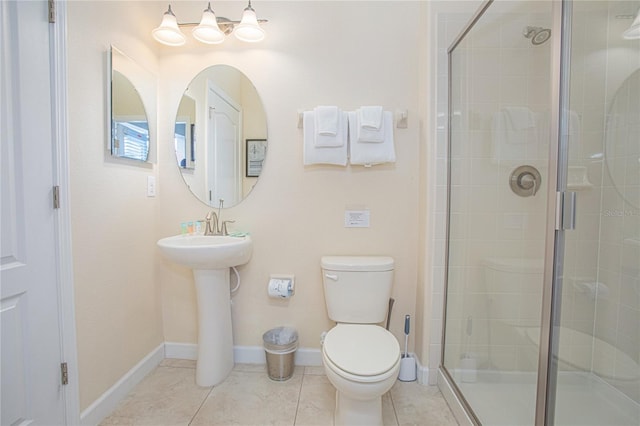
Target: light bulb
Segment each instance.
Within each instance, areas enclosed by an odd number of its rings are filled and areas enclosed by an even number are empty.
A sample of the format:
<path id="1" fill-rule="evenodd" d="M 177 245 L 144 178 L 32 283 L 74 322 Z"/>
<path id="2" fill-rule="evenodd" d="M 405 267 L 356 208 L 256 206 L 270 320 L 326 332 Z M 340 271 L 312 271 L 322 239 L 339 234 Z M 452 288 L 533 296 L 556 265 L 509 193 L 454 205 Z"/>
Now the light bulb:
<path id="1" fill-rule="evenodd" d="M 199 25 L 194 28 L 192 32 L 193 36 L 199 41 L 208 44 L 218 44 L 223 42 L 226 37 L 218 25 L 216 17 L 209 4 L 208 8 L 204 10 L 201 20 Z"/>
<path id="2" fill-rule="evenodd" d="M 170 4 L 167 12 L 164 13 L 162 21 L 159 27 L 155 28 L 152 32 L 152 36 L 160 43 L 170 46 L 180 46 L 185 44 L 186 39 L 184 35 L 181 31 L 178 26 L 177 20 L 171 9 Z"/>
<path id="3" fill-rule="evenodd" d="M 244 10 L 240 24 L 234 29 L 234 35 L 240 40 L 247 42 L 257 42 L 262 41 L 265 37 L 265 32 L 259 25 L 255 12 L 251 7 L 250 3 Z"/>

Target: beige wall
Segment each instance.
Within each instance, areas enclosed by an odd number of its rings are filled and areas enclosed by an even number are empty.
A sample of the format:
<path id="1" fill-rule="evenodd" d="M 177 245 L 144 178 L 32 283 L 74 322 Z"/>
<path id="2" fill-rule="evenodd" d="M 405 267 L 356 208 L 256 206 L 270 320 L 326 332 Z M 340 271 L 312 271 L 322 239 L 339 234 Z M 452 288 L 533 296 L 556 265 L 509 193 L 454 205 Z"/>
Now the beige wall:
<path id="1" fill-rule="evenodd" d="M 180 222 L 204 218 L 208 209 L 188 191 L 175 164 L 172 145 L 173 123 L 182 92 L 200 69 L 219 63 L 234 65 L 253 81 L 266 107 L 270 150 L 259 182 L 245 202 L 222 213 L 223 220 L 235 219 L 234 229 L 250 232 L 255 243 L 252 261 L 240 269 L 243 283 L 233 302 L 235 345 L 260 346 L 262 332 L 277 325 L 293 325 L 299 330 L 301 347 L 318 348 L 320 333 L 331 327 L 324 304 L 319 261 L 324 254 L 378 254 L 394 256 L 396 263 L 392 331 L 402 340 L 402 316 L 415 313 L 419 236 L 418 194 L 420 174 L 419 115 L 420 15 L 423 10 L 419 2 L 255 2 L 258 15 L 268 18 L 266 41 L 258 45 L 246 45 L 232 38 L 219 46 L 200 45 L 190 39 L 183 48 L 166 48 L 155 43 L 149 35 L 167 6 L 160 2 L 69 2 L 69 70 L 70 138 L 73 239 L 81 409 L 85 409 L 162 341 L 195 343 L 197 334 L 195 293 L 191 271 L 163 260 L 154 243 L 161 237 L 178 233 Z M 408 109 L 409 128 L 395 130 L 397 163 L 370 168 L 314 166 L 302 166 L 302 132 L 297 127 L 297 110 L 332 104 L 350 111 L 362 105 L 383 105 L 387 110 Z M 158 163 L 146 166 L 109 160 L 105 148 L 105 52 L 112 43 L 159 77 L 157 129 Z M 288 302 L 276 301 L 265 296 L 270 273 L 291 273 L 296 275 L 296 295 Z M 367 229 L 344 229 L 344 208 L 361 205 L 371 210 L 371 227 Z M 179 21 L 197 21 L 203 8 L 201 2 L 173 2 Z M 238 19 L 242 7 L 236 2 L 216 2 L 217 14 Z M 157 197 L 146 198 L 146 178 L 157 176 Z"/>
<path id="2" fill-rule="evenodd" d="M 150 71 L 157 75 L 157 60 L 148 40 L 146 28 L 154 24 L 144 20 L 148 14 L 143 4 L 131 2 L 72 2 L 68 6 L 69 134 L 72 234 L 81 410 L 85 408 L 108 389 L 130 369 L 163 341 L 159 287 L 156 278 L 156 254 L 158 198 L 146 198 L 146 176 L 157 175 L 157 165 L 142 166 L 133 162 L 108 160 L 106 148 L 106 119 L 105 100 L 107 71 L 106 62 L 108 47 L 113 44 Z M 156 115 L 152 113 L 149 117 L 150 129 L 157 125 Z"/>
<path id="3" fill-rule="evenodd" d="M 239 69 L 253 81 L 266 109 L 269 134 L 269 153 L 260 180 L 249 197 L 241 204 L 222 213 L 223 219 L 235 219 L 234 229 L 250 232 L 254 241 L 254 253 L 250 263 L 241 268 L 242 286 L 234 298 L 233 317 L 236 345 L 262 345 L 262 332 L 277 325 L 293 325 L 299 330 L 301 347 L 319 348 L 320 333 L 331 327 L 325 311 L 319 263 L 321 256 L 327 254 L 385 254 L 396 258 L 396 278 L 393 296 L 396 300 L 391 328 L 401 339 L 403 314 L 414 314 L 417 266 L 418 228 L 417 194 L 418 186 L 418 18 L 419 4 L 390 2 L 264 2 L 255 5 L 258 15 L 268 18 L 267 39 L 258 46 L 247 45 L 230 38 L 222 46 L 202 47 L 191 41 L 182 49 L 161 48 L 160 135 L 169 135 L 177 103 L 183 90 L 198 71 L 213 64 L 227 63 Z M 386 109 L 407 108 L 410 116 L 409 129 L 395 129 L 397 163 L 365 169 L 360 167 L 302 166 L 302 132 L 297 127 L 297 109 L 310 109 L 317 105 L 337 105 L 346 110 L 372 104 L 383 105 Z M 160 270 L 163 299 L 165 341 L 195 343 L 197 332 L 195 294 L 190 271 L 162 260 Z M 204 218 L 208 209 L 187 192 L 174 164 L 169 139 L 160 137 L 160 199 L 159 236 L 176 234 L 181 221 Z M 270 273 L 291 273 L 296 275 L 296 294 L 288 303 L 269 299 L 265 292 Z M 343 226 L 345 207 L 354 205 L 365 206 L 371 210 L 371 227 L 367 229 L 348 229 Z M 199 15 L 200 4 L 180 3 L 174 10 L 185 18 Z M 215 7 L 219 15 L 234 16 L 240 12 L 236 5 L 223 3 Z M 380 31 L 388 21 L 405 23 L 392 33 Z M 365 9 L 367 20 L 359 19 Z"/>

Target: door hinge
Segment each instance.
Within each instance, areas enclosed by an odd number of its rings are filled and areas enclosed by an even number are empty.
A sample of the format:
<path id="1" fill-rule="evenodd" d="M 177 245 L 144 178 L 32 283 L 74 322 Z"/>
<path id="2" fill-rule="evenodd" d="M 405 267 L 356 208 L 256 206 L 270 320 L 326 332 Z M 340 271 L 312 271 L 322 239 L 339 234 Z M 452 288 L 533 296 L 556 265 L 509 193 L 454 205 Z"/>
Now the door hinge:
<path id="1" fill-rule="evenodd" d="M 574 230 L 576 225 L 576 192 L 556 192 L 556 216 L 555 221 L 556 223 L 555 230 Z"/>
<path id="2" fill-rule="evenodd" d="M 55 0 L 48 0 L 48 13 L 49 23 L 55 23 L 56 21 L 56 9 Z"/>
<path id="3" fill-rule="evenodd" d="M 68 367 L 66 362 L 62 362 L 64 363 L 61 363 L 61 384 L 64 385 L 68 385 L 68 378 L 69 380 L 68 373 Z"/>
<path id="4" fill-rule="evenodd" d="M 53 187 L 53 208 L 55 209 L 59 209 L 60 207 L 60 187 L 56 185 L 56 186 Z"/>

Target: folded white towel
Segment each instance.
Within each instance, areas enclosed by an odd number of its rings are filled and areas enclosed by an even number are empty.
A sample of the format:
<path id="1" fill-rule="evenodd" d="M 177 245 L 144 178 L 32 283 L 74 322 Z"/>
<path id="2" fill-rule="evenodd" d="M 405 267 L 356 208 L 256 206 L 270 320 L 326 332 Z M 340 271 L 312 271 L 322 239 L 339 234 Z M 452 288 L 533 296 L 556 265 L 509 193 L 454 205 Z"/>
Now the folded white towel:
<path id="1" fill-rule="evenodd" d="M 316 131 L 318 135 L 331 136 L 335 136 L 338 132 L 338 107 L 334 106 L 319 106 L 315 108 L 314 107 Z"/>
<path id="2" fill-rule="evenodd" d="M 380 128 L 383 123 L 383 110 L 382 106 L 364 106 L 357 109 L 360 125 L 363 129 L 372 130 L 380 130 Z"/>
<path id="3" fill-rule="evenodd" d="M 337 147 L 346 146 L 348 135 L 347 131 L 348 125 L 346 115 L 336 107 L 316 107 L 311 113 L 314 117 L 314 125 L 315 127 L 313 143 L 315 147 Z M 319 132 L 320 125 L 324 128 L 323 132 Z M 333 131 L 334 135 L 330 135 L 331 131 Z M 335 117 L 331 118 L 335 113 Z"/>
<path id="4" fill-rule="evenodd" d="M 347 143 L 343 143 L 341 146 L 333 147 L 318 147 L 315 143 L 317 135 L 315 128 L 315 115 L 313 111 L 305 111 L 303 115 L 303 161 L 304 165 L 319 164 L 330 164 L 343 166 L 347 166 Z M 339 130 L 337 137 L 340 136 L 344 142 L 347 140 L 348 131 L 346 112 L 340 112 L 339 118 L 343 124 Z"/>
<path id="5" fill-rule="evenodd" d="M 383 111 L 383 121 L 381 127 L 384 132 L 383 142 L 379 143 L 374 143 L 360 142 L 356 140 L 352 140 L 349 145 L 350 147 L 350 160 L 351 164 L 368 166 L 388 162 L 395 162 L 396 158 L 395 155 L 393 131 L 393 114 L 389 111 Z M 349 112 L 349 127 L 352 135 L 356 133 L 359 126 L 357 112 Z"/>
<path id="6" fill-rule="evenodd" d="M 357 142 L 380 143 L 384 142 L 385 138 L 385 124 L 383 119 L 383 114 L 382 107 L 362 107 L 356 111 L 356 125 L 354 128 L 355 132 L 352 132 L 353 138 Z M 375 119 L 378 113 L 378 108 L 380 108 L 379 116 L 380 120 Z M 377 122 L 376 129 L 372 126 Z"/>

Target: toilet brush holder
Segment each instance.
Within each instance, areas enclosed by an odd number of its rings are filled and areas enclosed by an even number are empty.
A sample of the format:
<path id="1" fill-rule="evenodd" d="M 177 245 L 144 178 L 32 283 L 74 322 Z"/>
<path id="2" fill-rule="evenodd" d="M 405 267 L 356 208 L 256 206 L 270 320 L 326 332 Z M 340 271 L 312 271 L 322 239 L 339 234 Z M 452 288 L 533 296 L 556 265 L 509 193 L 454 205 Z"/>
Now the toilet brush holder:
<path id="1" fill-rule="evenodd" d="M 398 378 L 401 381 L 406 382 L 415 381 L 417 373 L 416 370 L 416 359 L 409 355 L 403 354 L 400 363 L 400 370 Z"/>

